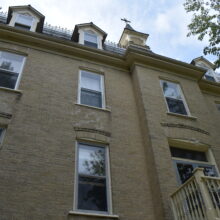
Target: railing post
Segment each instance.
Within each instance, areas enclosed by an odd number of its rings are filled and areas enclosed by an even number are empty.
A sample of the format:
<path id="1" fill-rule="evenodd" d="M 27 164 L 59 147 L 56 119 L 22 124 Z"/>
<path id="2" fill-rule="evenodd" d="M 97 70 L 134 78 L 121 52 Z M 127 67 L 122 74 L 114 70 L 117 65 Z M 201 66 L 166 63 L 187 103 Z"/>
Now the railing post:
<path id="1" fill-rule="evenodd" d="M 206 212 L 207 214 L 208 220 L 215 220 L 217 216 L 214 208 L 213 203 L 210 196 L 208 189 L 205 184 L 202 178 L 203 177 L 205 176 L 203 170 L 205 169 L 201 168 L 196 168 L 193 173 L 195 177 L 196 181 L 199 186 L 202 197 L 206 208 Z"/>

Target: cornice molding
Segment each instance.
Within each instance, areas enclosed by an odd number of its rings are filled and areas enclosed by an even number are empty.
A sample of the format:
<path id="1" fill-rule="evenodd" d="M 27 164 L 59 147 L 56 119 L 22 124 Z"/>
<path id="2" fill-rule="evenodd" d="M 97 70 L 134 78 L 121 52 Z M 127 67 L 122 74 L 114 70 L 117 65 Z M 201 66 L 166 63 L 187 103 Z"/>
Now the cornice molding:
<path id="1" fill-rule="evenodd" d="M 210 81 L 202 79 L 199 82 L 199 86 L 202 91 L 204 91 L 208 92 L 212 94 L 216 94 L 220 95 L 220 83 Z"/>
<path id="2" fill-rule="evenodd" d="M 70 41 L 34 32 L 30 32 L 18 29 L 8 26 L 4 24 L 0 24 L 0 39 L 1 39 L 7 42 L 14 42 L 19 44 L 23 46 L 28 45 L 29 47 L 57 53 L 88 60 L 113 66 L 127 70 L 131 70 L 133 65 L 136 63 L 140 63 L 146 65 L 159 68 L 163 70 L 171 71 L 181 75 L 189 76 L 190 78 L 201 79 L 204 74 L 204 69 L 176 60 L 153 53 L 144 49 L 141 49 L 133 46 L 129 46 L 124 56 L 106 51 L 92 48 Z"/>
<path id="3" fill-rule="evenodd" d="M 149 51 L 134 47 L 130 46 L 132 47 L 128 47 L 127 52 L 126 50 L 125 58 L 127 62 L 130 66 L 134 63 L 139 63 L 144 64 L 162 69 L 163 70 L 174 72 L 177 74 L 183 75 L 192 78 L 196 79 L 197 81 L 201 79 L 203 76 L 205 72 L 202 68 L 176 60 L 163 56 L 153 53 Z"/>
<path id="4" fill-rule="evenodd" d="M 27 45 L 32 48 L 40 49 L 46 51 L 52 51 L 61 54 L 84 59 L 88 59 L 89 61 L 93 61 L 103 63 L 108 65 L 115 66 L 120 68 L 129 70 L 128 66 L 123 58 L 123 56 L 106 51 L 98 49 L 88 47 L 71 41 L 65 40 L 59 38 L 53 37 L 38 33 L 25 31 L 11 27 L 0 23 L 0 39 L 1 39 L 7 42 L 13 42 L 23 45 L 21 46 Z"/>

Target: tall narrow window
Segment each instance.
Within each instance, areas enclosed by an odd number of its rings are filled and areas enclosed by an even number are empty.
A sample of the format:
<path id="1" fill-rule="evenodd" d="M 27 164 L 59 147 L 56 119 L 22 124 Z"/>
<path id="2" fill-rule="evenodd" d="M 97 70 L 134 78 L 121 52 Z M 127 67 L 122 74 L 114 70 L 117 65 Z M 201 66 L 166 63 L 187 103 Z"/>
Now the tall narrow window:
<path id="1" fill-rule="evenodd" d="M 103 75 L 98 74 L 86 71 L 80 71 L 80 86 L 79 103 L 91 106 L 102 108 L 104 108 L 104 88 Z"/>
<path id="2" fill-rule="evenodd" d="M 188 109 L 186 104 L 181 90 L 179 84 L 178 84 L 171 82 L 161 80 L 161 84 L 166 101 L 169 112 L 185 115 L 188 115 L 189 113 Z"/>
<path id="3" fill-rule="evenodd" d="M 32 26 L 34 19 L 33 17 L 28 15 L 18 14 L 14 25 L 15 27 L 26 30 L 30 30 Z"/>
<path id="4" fill-rule="evenodd" d="M 0 87 L 4 87 L 13 89 L 17 89 L 19 81 L 19 77 L 22 71 L 24 63 L 24 56 L 19 55 L 7 52 L 0 52 Z"/>
<path id="5" fill-rule="evenodd" d="M 219 111 L 220 111 L 220 103 L 216 103 L 216 106 Z"/>
<path id="6" fill-rule="evenodd" d="M 89 32 L 84 32 L 84 45 L 90 46 L 91 47 L 98 48 L 97 37 L 97 35 Z"/>
<path id="7" fill-rule="evenodd" d="M 5 129 L 0 127 L 0 146 L 2 144 L 3 138 L 4 133 Z"/>
<path id="8" fill-rule="evenodd" d="M 108 158 L 107 151 L 105 147 L 96 146 L 79 143 L 78 146 L 78 168 L 77 172 L 78 176 L 77 191 L 77 209 L 80 210 L 94 211 L 103 212 L 109 212 L 109 201 L 108 178 Z"/>

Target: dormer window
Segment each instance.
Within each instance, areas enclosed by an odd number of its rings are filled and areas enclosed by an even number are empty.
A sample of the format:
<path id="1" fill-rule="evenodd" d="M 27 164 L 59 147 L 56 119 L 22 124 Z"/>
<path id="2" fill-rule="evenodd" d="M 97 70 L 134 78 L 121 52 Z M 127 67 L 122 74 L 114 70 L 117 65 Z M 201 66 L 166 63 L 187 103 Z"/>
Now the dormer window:
<path id="1" fill-rule="evenodd" d="M 103 44 L 106 38 L 107 34 L 101 29 L 97 26 L 91 22 L 89 23 L 79 24 L 75 26 L 71 40 L 77 43 L 94 48 L 99 49 L 103 49 Z"/>
<path id="2" fill-rule="evenodd" d="M 34 20 L 34 18 L 33 17 L 28 15 L 18 14 L 14 25 L 15 27 L 26 30 L 30 30 L 33 24 Z"/>
<path id="3" fill-rule="evenodd" d="M 9 9 L 6 23 L 10 26 L 13 27 L 17 27 L 15 28 L 20 29 L 33 32 L 37 32 L 42 33 L 44 21 L 45 17 L 43 15 L 30 5 L 25 5 L 23 6 L 15 6 L 9 7 Z"/>
<path id="4" fill-rule="evenodd" d="M 91 47 L 98 48 L 98 44 L 97 35 L 95 34 L 91 31 L 87 32 L 89 31 L 85 32 L 84 33 L 84 45 L 90 46 Z"/>
<path id="5" fill-rule="evenodd" d="M 211 69 L 207 70 L 207 71 L 204 76 L 204 78 L 210 81 L 216 82 L 216 80 L 214 76 L 213 71 L 214 70 Z"/>

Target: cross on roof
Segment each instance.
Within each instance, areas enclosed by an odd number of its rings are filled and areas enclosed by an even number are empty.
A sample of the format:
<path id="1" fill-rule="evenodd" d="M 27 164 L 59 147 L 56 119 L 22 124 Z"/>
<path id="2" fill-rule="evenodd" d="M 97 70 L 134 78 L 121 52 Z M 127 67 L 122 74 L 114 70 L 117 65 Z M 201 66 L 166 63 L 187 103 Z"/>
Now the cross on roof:
<path id="1" fill-rule="evenodd" d="M 126 23 L 127 24 L 132 22 L 130 21 L 125 18 L 122 18 L 124 19 L 120 19 Z"/>

